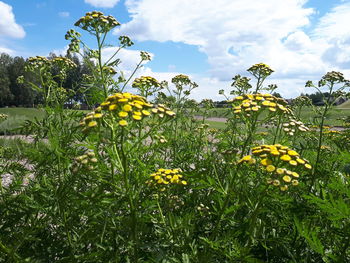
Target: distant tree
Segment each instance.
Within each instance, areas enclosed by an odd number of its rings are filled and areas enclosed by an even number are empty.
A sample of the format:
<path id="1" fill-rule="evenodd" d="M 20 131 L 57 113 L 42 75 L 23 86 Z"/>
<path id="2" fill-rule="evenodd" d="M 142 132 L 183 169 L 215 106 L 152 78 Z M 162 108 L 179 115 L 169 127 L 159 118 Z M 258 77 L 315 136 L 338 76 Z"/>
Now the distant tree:
<path id="1" fill-rule="evenodd" d="M 12 63 L 12 59 L 8 54 L 2 53 L 0 55 L 0 107 L 8 106 L 11 105 L 11 102 L 13 98 L 13 94 L 11 93 L 10 86 L 10 80 L 8 72 L 8 68 L 11 63 Z"/>
<path id="2" fill-rule="evenodd" d="M 38 98 L 38 93 L 31 88 L 31 87 L 26 85 L 22 83 L 18 83 L 17 79 L 18 79 L 19 76 L 28 75 L 25 71 L 24 68 L 25 64 L 25 60 L 21 57 L 16 57 L 13 59 L 13 63 L 9 66 L 8 71 L 9 76 L 10 80 L 10 89 L 11 91 L 14 96 L 12 101 L 12 105 L 21 106 L 25 106 L 30 107 L 37 102 Z"/>

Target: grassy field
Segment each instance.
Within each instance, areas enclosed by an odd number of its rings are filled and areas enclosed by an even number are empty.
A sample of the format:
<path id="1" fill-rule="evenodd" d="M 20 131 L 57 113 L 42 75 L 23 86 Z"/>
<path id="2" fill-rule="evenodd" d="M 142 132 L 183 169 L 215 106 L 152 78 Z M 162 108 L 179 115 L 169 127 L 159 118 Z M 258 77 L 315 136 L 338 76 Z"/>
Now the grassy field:
<path id="1" fill-rule="evenodd" d="M 35 116 L 37 118 L 41 118 L 44 116 L 44 112 L 41 110 L 33 108 L 0 108 L 0 114 L 6 114 L 9 116 L 8 119 L 1 123 L 0 124 L 0 134 L 9 134 L 14 132 L 13 130 L 20 127 L 20 126 L 24 124 L 26 120 L 34 120 Z"/>
<path id="2" fill-rule="evenodd" d="M 0 124 L 0 134 L 7 134 L 16 133 L 14 129 L 18 128 L 25 123 L 26 120 L 32 120 L 36 117 L 37 118 L 41 118 L 44 116 L 44 112 L 42 110 L 31 108 L 0 108 L 0 113 L 6 114 L 10 117 L 5 121 Z M 350 116 L 350 101 L 348 106 L 343 104 L 332 110 L 329 115 L 326 119 L 326 125 L 338 126 L 342 125 L 342 121 L 338 119 Z M 224 118 L 229 115 L 231 110 L 228 108 L 218 108 L 210 110 L 209 117 L 219 117 Z M 302 120 L 306 123 L 311 123 L 315 115 L 311 108 L 306 108 L 302 111 L 301 116 Z M 211 120 L 207 120 L 206 123 L 212 128 L 222 129 L 226 127 L 225 122 L 220 122 Z"/>
<path id="3" fill-rule="evenodd" d="M 326 118 L 325 124 L 328 125 L 337 126 L 342 125 L 342 121 L 338 119 L 348 117 L 350 116 L 350 106 L 349 108 L 345 108 L 337 107 L 332 110 Z M 317 116 L 314 112 L 311 107 L 309 108 L 304 108 L 302 112 L 301 113 L 301 119 L 306 123 L 312 123 L 313 119 Z M 228 116 L 230 113 L 231 109 L 227 108 L 215 108 L 217 109 L 212 109 L 209 113 L 209 117 L 220 117 L 224 118 Z"/>

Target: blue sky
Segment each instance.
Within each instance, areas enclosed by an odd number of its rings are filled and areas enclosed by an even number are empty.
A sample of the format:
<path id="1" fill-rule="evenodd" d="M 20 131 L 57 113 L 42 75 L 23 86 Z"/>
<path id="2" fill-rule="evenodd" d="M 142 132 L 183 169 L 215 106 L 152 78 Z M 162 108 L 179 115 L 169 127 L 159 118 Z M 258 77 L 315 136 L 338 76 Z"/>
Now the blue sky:
<path id="1" fill-rule="evenodd" d="M 230 90 L 231 78 L 236 74 L 249 75 L 245 70 L 252 64 L 262 62 L 269 64 L 276 72 L 271 76 L 270 83 L 276 83 L 279 87 L 278 91 L 287 98 L 296 96 L 303 92 L 313 92 L 304 88 L 307 79 L 316 80 L 328 71 L 335 70 L 343 72 L 350 79 L 350 30 L 346 24 L 350 24 L 350 0 L 218 0 L 214 1 L 210 0 L 83 0 L 0 0 L 0 52 L 27 57 L 38 55 L 47 55 L 51 52 L 64 53 L 68 43 L 64 38 L 66 31 L 72 27 L 75 22 L 88 11 L 97 10 L 113 15 L 122 24 L 109 39 L 110 43 L 115 42 L 119 34 L 128 35 L 136 43 L 133 47 L 121 54 L 121 58 L 124 62 L 120 68 L 128 75 L 137 62 L 139 50 L 144 50 L 153 54 L 153 60 L 142 68 L 138 75 L 151 75 L 160 80 L 168 80 L 173 76 L 180 73 L 187 74 L 200 85 L 193 95 L 195 99 L 212 98 L 216 100 L 223 99 L 217 94 L 220 89 Z M 106 57 L 114 50 L 110 48 L 105 50 Z M 90 38 L 85 34 L 85 39 Z"/>

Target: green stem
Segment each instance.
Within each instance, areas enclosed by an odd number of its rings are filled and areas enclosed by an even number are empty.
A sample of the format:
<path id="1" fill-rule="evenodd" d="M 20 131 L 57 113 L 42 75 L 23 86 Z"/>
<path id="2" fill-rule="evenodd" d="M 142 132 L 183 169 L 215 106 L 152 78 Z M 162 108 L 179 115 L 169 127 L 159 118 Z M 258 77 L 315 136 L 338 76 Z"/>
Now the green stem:
<path id="1" fill-rule="evenodd" d="M 319 134 L 318 144 L 316 160 L 313 168 L 312 175 L 312 182 L 310 186 L 310 192 L 314 184 L 316 180 L 316 175 L 318 166 L 320 159 L 321 148 L 323 140 L 323 129 L 325 117 L 330 107 L 330 100 L 332 95 L 333 85 L 335 84 L 331 83 L 330 86 L 329 95 L 325 104 L 325 107 L 323 113 L 321 117 L 321 121 L 320 125 Z"/>
<path id="2" fill-rule="evenodd" d="M 105 81 L 105 77 L 103 72 L 102 57 L 102 53 L 101 55 L 102 49 L 102 43 L 100 38 L 100 34 L 96 28 L 96 37 L 98 45 L 98 61 L 101 79 L 101 84 L 103 88 L 104 96 L 105 97 L 109 96 L 108 95 L 107 87 Z"/>

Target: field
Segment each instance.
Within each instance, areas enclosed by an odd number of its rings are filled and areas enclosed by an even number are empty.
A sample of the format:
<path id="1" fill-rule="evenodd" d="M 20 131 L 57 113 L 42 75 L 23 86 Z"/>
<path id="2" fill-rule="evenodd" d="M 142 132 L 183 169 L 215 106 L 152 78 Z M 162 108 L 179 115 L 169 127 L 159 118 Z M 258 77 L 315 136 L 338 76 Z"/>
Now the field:
<path id="1" fill-rule="evenodd" d="M 0 114 L 6 114 L 10 117 L 5 121 L 0 124 L 0 134 L 17 134 L 21 132 L 15 129 L 20 127 L 24 124 L 26 120 L 33 120 L 36 118 L 41 119 L 44 115 L 44 111 L 32 108 L 0 108 Z M 232 109 L 224 108 L 216 108 L 210 110 L 207 117 L 209 119 L 205 121 L 211 128 L 215 128 L 222 129 L 226 127 L 225 120 L 230 114 L 232 111 Z M 339 106 L 330 111 L 325 120 L 325 125 L 334 126 L 342 126 L 343 124 L 342 118 L 350 117 L 350 108 L 344 107 L 343 105 L 339 105 Z M 316 113 L 310 108 L 303 108 L 301 115 L 301 120 L 306 123 L 313 123 L 316 116 Z M 213 116 L 215 118 L 224 118 L 219 121 L 212 120 Z M 261 115 L 261 119 L 263 119 L 265 115 Z M 199 115 L 201 112 L 199 110 Z"/>
<path id="2" fill-rule="evenodd" d="M 21 84 L 34 86 L 43 98 L 42 109 L 6 108 L 0 109 L 0 133 L 5 134 L 24 134 L 14 137 L 0 136 L 0 262 L 54 262 L 103 263 L 107 262 L 198 263 L 246 262 L 296 263 L 350 262 L 350 133 L 349 110 L 346 106 L 334 107 L 329 99 L 325 101 L 325 106 L 312 111 L 306 98 L 299 97 L 291 107 L 283 100 L 270 94 L 272 87 L 265 87 L 264 81 L 274 72 L 268 65 L 261 63 L 253 65 L 247 70 L 251 78 L 236 77 L 232 89 L 236 95 L 231 109 L 214 109 L 208 99 L 199 107 L 190 99 L 191 93 L 198 85 L 186 75 L 180 74 L 173 77 L 169 83 L 161 82 L 150 76 L 116 78 L 119 61 L 112 56 L 109 60 L 101 59 L 107 33 L 120 24 L 111 16 L 104 16 L 101 12 L 93 11 L 78 20 L 75 25 L 96 40 L 96 49 L 89 49 L 79 33 L 69 30 L 64 38 L 71 41 L 68 52 L 85 51 L 84 58 L 91 63 L 92 74 L 85 76 L 84 83 L 89 89 L 85 97 L 89 105 L 96 105 L 91 111 L 68 110 L 63 106 L 74 99 L 74 91 L 66 91 L 63 84 L 69 70 L 76 67 L 69 57 L 32 57 L 27 60 L 25 69 L 31 78 L 20 77 Z M 308 81 L 309 88 L 328 89 L 329 98 L 335 97 L 339 89 L 348 89 L 350 83 L 340 72 L 327 72 L 316 86 Z M 134 72 L 152 58 L 148 53 L 140 51 L 140 60 Z M 116 52 L 133 44 L 127 36 L 119 36 L 120 45 Z M 133 93 L 125 92 L 124 87 L 133 87 Z M 207 119 L 201 122 L 200 115 Z"/>
<path id="3" fill-rule="evenodd" d="M 32 108 L 0 108 L 0 114 L 4 114 L 8 115 L 8 119 L 0 123 L 0 134 L 14 134 L 19 133 L 21 132 L 14 130 L 22 126 L 26 121 L 27 120 L 33 120 L 36 118 L 42 119 L 44 115 L 44 111 Z"/>

